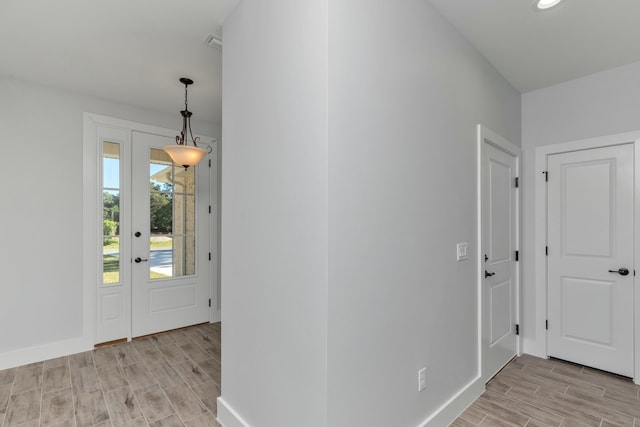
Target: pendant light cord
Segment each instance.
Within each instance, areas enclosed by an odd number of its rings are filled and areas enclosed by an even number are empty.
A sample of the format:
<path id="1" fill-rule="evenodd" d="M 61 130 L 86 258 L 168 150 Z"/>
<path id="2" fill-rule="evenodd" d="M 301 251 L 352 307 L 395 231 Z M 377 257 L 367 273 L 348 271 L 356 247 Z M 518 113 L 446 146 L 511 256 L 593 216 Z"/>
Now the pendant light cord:
<path id="1" fill-rule="evenodd" d="M 201 138 L 197 137 L 194 137 L 192 131 L 191 127 L 190 118 L 192 114 L 188 109 L 188 87 L 189 83 L 185 83 L 185 110 L 181 112 L 183 119 L 183 129 L 180 136 L 176 136 L 176 142 L 180 145 L 187 145 L 187 128 L 192 139 L 193 145 L 198 148 L 197 141 Z"/>

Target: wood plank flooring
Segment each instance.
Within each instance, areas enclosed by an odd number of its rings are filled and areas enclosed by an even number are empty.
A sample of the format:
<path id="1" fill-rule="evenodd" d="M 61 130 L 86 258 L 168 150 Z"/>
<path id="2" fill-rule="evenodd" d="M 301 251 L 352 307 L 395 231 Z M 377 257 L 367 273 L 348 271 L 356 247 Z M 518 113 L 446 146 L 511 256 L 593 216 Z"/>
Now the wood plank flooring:
<path id="1" fill-rule="evenodd" d="M 220 322 L 156 335 L 131 342 L 102 347 L 92 351 L 0 371 L 0 427 L 34 427 L 45 426 L 68 427 L 119 427 L 220 427 L 215 418 L 217 411 L 216 400 L 220 393 Z"/>
<path id="2" fill-rule="evenodd" d="M 0 371 L 0 427 L 34 427 L 45 426 L 68 427 L 220 427 L 215 418 L 217 411 L 216 400 L 220 393 L 220 339 L 221 325 L 217 323 L 157 335 L 134 341 L 100 348 L 93 351 Z M 483 426 L 572 427 L 582 426 L 609 427 L 617 426 L 640 427 L 640 387 L 628 380 L 591 369 L 555 360 L 546 360 L 525 355 L 510 362 L 487 386 L 487 391 L 451 425 L 455 427 Z"/>
<path id="3" fill-rule="evenodd" d="M 556 360 L 546 360 L 527 355 L 523 355 L 510 363 L 487 384 L 487 391 L 478 399 L 451 425 L 455 427 L 484 426 L 525 426 L 529 427 L 548 426 L 576 427 L 581 426 L 608 427 L 619 426 L 640 427 L 640 388 L 630 380 L 592 369 Z"/>

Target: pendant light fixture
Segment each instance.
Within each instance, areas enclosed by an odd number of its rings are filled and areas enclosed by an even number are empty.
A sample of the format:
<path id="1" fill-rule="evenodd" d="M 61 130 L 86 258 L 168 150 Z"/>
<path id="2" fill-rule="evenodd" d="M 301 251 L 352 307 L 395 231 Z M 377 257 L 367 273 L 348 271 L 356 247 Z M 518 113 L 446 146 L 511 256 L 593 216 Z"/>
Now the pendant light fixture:
<path id="1" fill-rule="evenodd" d="M 197 146 L 198 137 L 194 137 L 192 133 L 190 121 L 192 114 L 188 109 L 188 100 L 187 93 L 189 85 L 193 84 L 193 80 L 184 77 L 179 79 L 185 86 L 185 109 L 180 112 L 183 119 L 183 126 L 180 135 L 176 136 L 176 144 L 163 147 L 163 150 L 170 156 L 174 163 L 181 165 L 186 169 L 190 166 L 195 166 L 209 151 Z M 186 145 L 190 134 L 193 146 Z"/>

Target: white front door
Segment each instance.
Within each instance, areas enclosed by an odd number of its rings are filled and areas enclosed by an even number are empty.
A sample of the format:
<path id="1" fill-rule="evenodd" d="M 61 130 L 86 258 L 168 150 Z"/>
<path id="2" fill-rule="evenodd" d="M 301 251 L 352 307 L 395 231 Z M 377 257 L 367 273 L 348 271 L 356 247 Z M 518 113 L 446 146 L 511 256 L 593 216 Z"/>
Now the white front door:
<path id="1" fill-rule="evenodd" d="M 547 157 L 548 167 L 548 355 L 630 377 L 634 376 L 634 284 L 633 257 L 634 149 L 632 144 L 613 146 L 551 155 Z"/>
<path id="2" fill-rule="evenodd" d="M 210 321 L 216 309 L 217 295 L 211 291 L 217 276 L 211 272 L 215 267 L 216 230 L 215 226 L 215 184 L 215 141 L 207 137 L 202 146 L 212 147 L 212 153 L 198 165 L 187 170 L 172 163 L 161 147 L 175 143 L 173 131 L 99 116 L 86 117 L 85 172 L 96 185 L 85 185 L 86 209 L 92 211 L 91 220 L 84 219 L 90 255 L 85 256 L 85 268 L 95 271 L 95 276 L 87 273 L 87 280 L 98 281 L 95 303 L 95 343 L 104 343 Z M 99 257 L 94 256 L 96 248 L 100 253 Z"/>
<path id="3" fill-rule="evenodd" d="M 186 169 L 173 163 L 162 147 L 176 142 L 173 138 L 140 132 L 132 133 L 132 252 L 132 337 L 140 336 L 209 321 L 210 281 L 209 182 L 209 169 L 205 158 L 200 165 Z"/>
<path id="4" fill-rule="evenodd" d="M 493 145 L 486 139 L 482 142 L 481 177 L 482 181 L 481 198 L 481 207 L 482 257 L 481 261 L 482 271 L 482 376 L 486 382 L 492 377 L 516 355 L 518 342 L 516 334 L 518 290 L 516 255 L 518 240 L 518 199 L 515 181 L 518 176 L 518 166 L 517 157 L 502 150 Z"/>

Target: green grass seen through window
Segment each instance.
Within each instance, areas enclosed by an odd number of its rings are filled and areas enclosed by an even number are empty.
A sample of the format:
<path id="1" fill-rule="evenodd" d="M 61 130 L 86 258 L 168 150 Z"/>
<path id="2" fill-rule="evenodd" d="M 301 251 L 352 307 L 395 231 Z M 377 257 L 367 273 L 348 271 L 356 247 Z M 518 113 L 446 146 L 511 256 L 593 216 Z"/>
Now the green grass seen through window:
<path id="1" fill-rule="evenodd" d="M 103 255 L 103 284 L 110 284 L 119 283 L 120 279 L 120 272 L 119 257 L 112 255 Z M 150 275 L 151 279 L 157 279 L 166 278 L 170 277 L 170 276 L 152 271 L 151 270 Z"/>

